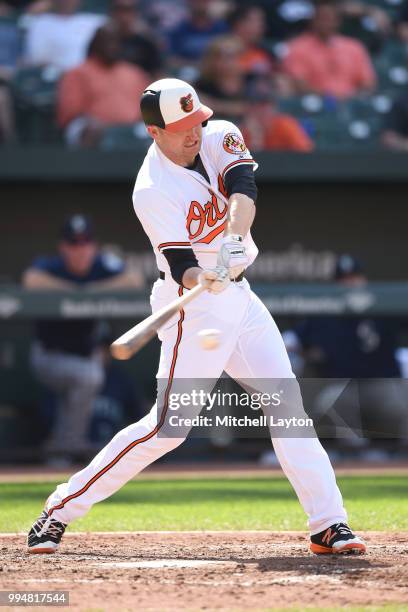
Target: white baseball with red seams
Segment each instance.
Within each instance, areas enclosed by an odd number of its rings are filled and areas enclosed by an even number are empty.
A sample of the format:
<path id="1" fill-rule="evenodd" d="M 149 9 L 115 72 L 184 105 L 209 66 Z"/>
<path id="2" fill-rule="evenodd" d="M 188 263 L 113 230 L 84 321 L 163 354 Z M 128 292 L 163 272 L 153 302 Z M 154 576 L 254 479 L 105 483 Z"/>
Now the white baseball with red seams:
<path id="1" fill-rule="evenodd" d="M 163 253 L 168 248 L 193 249 L 201 268 L 215 267 L 227 216 L 228 199 L 225 192 L 224 179 L 229 170 L 239 164 L 250 164 L 255 170 L 256 166 L 236 126 L 226 121 L 210 121 L 204 130 L 200 156 L 209 178 L 209 182 L 199 173 L 175 164 L 164 155 L 155 143 L 151 145 L 137 178 L 133 197 L 134 209 L 150 240 L 156 257 L 158 269 L 165 273 L 165 279 L 156 280 L 151 295 L 151 305 L 154 312 L 185 291 L 172 278 L 168 263 Z M 289 379 L 297 386 L 280 332 L 269 312 L 244 279 L 237 283 L 231 282 L 225 291 L 217 295 L 204 292 L 160 330 L 161 352 L 157 377 L 166 380 L 169 393 L 175 378 L 200 379 L 210 389 L 224 371 L 236 380 L 252 379 L 255 387 L 262 386 L 262 380 Z M 166 408 L 166 397 L 164 404 L 154 406 L 144 418 L 119 432 L 88 466 L 56 489 L 47 502 L 47 508 L 56 520 L 67 523 L 84 515 L 93 504 L 111 495 L 148 465 L 183 442 L 184 438 L 169 438 L 158 435 Z M 347 522 L 347 517 L 331 464 L 317 437 L 293 438 L 275 438 L 271 428 L 273 445 L 283 470 L 293 486 L 307 515 L 311 533 L 315 534 L 334 524 Z M 199 330 L 215 328 L 222 334 L 223 341 L 214 351 L 203 351 L 196 340 Z M 250 266 L 259 252 L 249 232 L 243 239 Z"/>

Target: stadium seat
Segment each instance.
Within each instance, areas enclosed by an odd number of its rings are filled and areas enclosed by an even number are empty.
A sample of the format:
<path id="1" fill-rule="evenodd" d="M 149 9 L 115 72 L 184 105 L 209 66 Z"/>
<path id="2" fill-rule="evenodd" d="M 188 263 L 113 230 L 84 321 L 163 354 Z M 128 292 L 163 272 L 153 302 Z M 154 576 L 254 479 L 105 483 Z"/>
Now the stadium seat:
<path id="1" fill-rule="evenodd" d="M 391 18 L 395 18 L 397 16 L 403 2 L 403 0 L 364 0 L 365 3 L 379 8 L 383 10 L 388 13 Z"/>
<path id="2" fill-rule="evenodd" d="M 379 88 L 386 90 L 399 90 L 407 87 L 408 83 L 408 53 L 406 47 L 396 40 L 389 40 L 380 53 L 374 60 L 374 65 L 378 76 Z"/>
<path id="3" fill-rule="evenodd" d="M 80 11 L 83 12 L 93 13 L 100 14 L 107 14 L 109 9 L 109 0 L 82 0 L 80 7 Z"/>
<path id="4" fill-rule="evenodd" d="M 337 116 L 341 103 L 332 96 L 323 96 L 315 94 L 308 94 L 300 96 L 295 96 L 288 98 L 279 99 L 278 106 L 280 112 L 289 114 L 296 118 L 310 137 L 317 142 L 324 148 L 326 144 L 330 144 L 337 125 Z"/>
<path id="5" fill-rule="evenodd" d="M 311 93 L 306 95 L 289 97 L 280 99 L 278 103 L 279 110 L 284 113 L 287 113 L 292 115 L 299 119 L 306 117 L 327 116 L 335 114 L 338 106 L 338 102 L 333 96 L 323 96 Z"/>
<path id="6" fill-rule="evenodd" d="M 377 117 L 345 119 L 346 117 L 337 116 L 332 118 L 322 117 L 317 117 L 309 120 L 309 132 L 314 140 L 318 150 L 366 150 L 378 147 L 378 138 L 381 126 L 381 119 Z"/>
<path id="7" fill-rule="evenodd" d="M 345 131 L 344 138 L 342 143 L 344 148 L 359 149 L 372 149 L 380 148 L 379 137 L 381 131 L 382 119 L 378 116 L 362 119 L 354 119 L 345 125 Z"/>
<path id="8" fill-rule="evenodd" d="M 118 125 L 108 127 L 104 131 L 100 144 L 100 148 L 105 151 L 122 150 L 137 150 L 142 152 L 146 151 L 151 142 L 151 140 L 146 131 L 146 129 L 143 123 L 138 123 L 134 124 Z"/>
<path id="9" fill-rule="evenodd" d="M 15 103 L 17 131 L 21 141 L 28 142 L 53 142 L 59 139 L 59 132 L 55 124 L 55 112 L 56 92 L 59 74 L 53 67 L 32 67 L 21 69 L 16 73 L 12 83 L 12 90 Z"/>
<path id="10" fill-rule="evenodd" d="M 347 121 L 364 119 L 378 118 L 382 119 L 392 110 L 393 100 L 395 96 L 388 92 L 379 92 L 375 94 L 362 97 L 350 98 L 343 103 L 341 113 L 341 117 L 344 117 Z"/>
<path id="11" fill-rule="evenodd" d="M 382 67 L 377 67 L 377 73 L 378 77 L 379 85 L 381 89 L 397 90 L 406 89 L 408 85 L 408 70 L 407 66 L 400 64 L 388 66 Z"/>
<path id="12" fill-rule="evenodd" d="M 343 136 L 342 127 L 339 122 L 337 116 L 327 117 L 318 116 L 301 121 L 304 128 L 314 141 L 317 149 L 326 150 L 332 150 L 337 149 Z"/>
<path id="13" fill-rule="evenodd" d="M 362 17 L 345 17 L 342 23 L 341 32 L 343 35 L 351 37 L 360 41 L 367 49 L 370 54 L 374 56 L 381 52 L 384 42 L 384 35 L 379 30 L 374 20 L 369 17 L 366 16 Z"/>

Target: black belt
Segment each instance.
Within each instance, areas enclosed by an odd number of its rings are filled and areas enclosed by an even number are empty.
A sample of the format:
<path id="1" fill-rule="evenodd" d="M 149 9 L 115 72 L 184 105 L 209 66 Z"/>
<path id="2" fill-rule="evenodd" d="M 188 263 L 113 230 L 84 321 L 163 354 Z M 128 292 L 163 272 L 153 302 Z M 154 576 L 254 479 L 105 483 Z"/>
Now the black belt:
<path id="1" fill-rule="evenodd" d="M 231 279 L 231 282 L 239 282 L 243 280 L 244 276 L 244 271 L 238 275 L 235 279 Z M 165 273 L 161 271 L 159 271 L 159 277 L 161 280 L 165 280 Z"/>

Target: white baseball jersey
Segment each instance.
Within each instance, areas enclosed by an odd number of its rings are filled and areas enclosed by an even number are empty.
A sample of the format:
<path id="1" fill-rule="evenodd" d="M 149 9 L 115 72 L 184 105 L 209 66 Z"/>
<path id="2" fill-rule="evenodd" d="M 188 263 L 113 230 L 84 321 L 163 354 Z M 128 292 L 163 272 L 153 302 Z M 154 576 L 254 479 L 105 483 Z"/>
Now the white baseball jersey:
<path id="1" fill-rule="evenodd" d="M 227 219 L 228 199 L 224 184 L 225 177 L 229 170 L 240 164 L 248 164 L 253 166 L 254 170 L 258 167 L 247 148 L 239 130 L 232 122 L 221 121 L 209 121 L 204 129 L 200 156 L 209 179 L 210 183 L 199 172 L 182 167 L 169 160 L 154 142 L 150 147 L 143 164 L 138 174 L 133 194 L 133 203 L 135 211 L 154 248 L 158 269 L 170 275 L 169 265 L 163 253 L 167 249 L 193 249 L 201 268 L 212 268 L 216 266 L 216 261 Z M 243 241 L 250 265 L 256 258 L 258 250 L 249 232 Z"/>
<path id="2" fill-rule="evenodd" d="M 187 433 L 184 429 L 169 437 L 161 431 L 168 415 L 168 399 L 179 381 L 189 381 L 210 393 L 223 371 L 237 381 L 250 380 L 252 388 L 262 392 L 267 391 L 271 382 L 294 378 L 282 338 L 269 312 L 244 280 L 230 284 L 219 295 L 203 292 L 161 328 L 159 334 L 162 343 L 157 377 L 163 388 L 151 410 L 144 418 L 120 431 L 88 466 L 57 487 L 47 502 L 47 510 L 58 521 L 67 523 L 84 515 L 91 506 L 111 495 L 148 465 L 182 443 Z M 153 246 L 159 269 L 167 274 L 165 280 L 159 278 L 154 284 L 151 297 L 152 310 L 156 310 L 185 291 L 171 277 L 167 260 L 163 254 L 167 248 L 192 248 L 201 267 L 214 267 L 227 216 L 227 201 L 223 182 L 227 172 L 237 164 L 255 164 L 246 148 L 239 131 L 233 124 L 223 121 L 210 121 L 204 131 L 200 156 L 209 178 L 209 182 L 198 172 L 176 165 L 163 155 L 155 144 L 151 146 L 137 178 L 133 199 L 135 210 Z M 271 426 L 270 431 L 275 451 L 307 514 L 311 533 L 317 533 L 336 523 L 347 522 L 347 517 L 328 457 L 316 437 L 279 437 Z M 218 328 L 221 339 L 220 345 L 210 352 L 202 349 L 197 336 L 201 329 Z M 299 387 L 295 384 L 283 403 L 291 410 L 296 406 L 303 411 Z M 258 253 L 249 233 L 244 240 L 250 263 Z M 189 417 L 199 415 L 202 406 L 189 406 Z"/>

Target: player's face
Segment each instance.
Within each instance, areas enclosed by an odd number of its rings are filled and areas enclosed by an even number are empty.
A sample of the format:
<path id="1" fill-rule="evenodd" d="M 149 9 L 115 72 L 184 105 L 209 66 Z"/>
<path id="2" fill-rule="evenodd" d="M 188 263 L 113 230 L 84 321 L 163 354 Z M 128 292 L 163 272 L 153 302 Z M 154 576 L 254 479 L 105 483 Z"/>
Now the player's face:
<path id="1" fill-rule="evenodd" d="M 175 163 L 184 167 L 191 165 L 200 150 L 202 141 L 202 126 L 201 123 L 191 129 L 175 133 L 172 133 L 160 128 L 153 126 L 148 127 L 149 133 L 166 156 Z"/>
<path id="2" fill-rule="evenodd" d="M 334 5 L 321 5 L 316 10 L 314 18 L 312 23 L 314 31 L 323 38 L 326 38 L 336 33 L 340 26 L 340 19 L 338 11 Z"/>
<path id="3" fill-rule="evenodd" d="M 54 0 L 54 6 L 57 12 L 69 15 L 76 12 L 80 4 L 80 0 Z"/>
<path id="4" fill-rule="evenodd" d="M 96 253 L 97 247 L 95 242 L 89 241 L 77 244 L 72 244 L 66 241 L 60 242 L 60 252 L 69 271 L 75 275 L 82 276 L 86 275 L 89 271 L 93 263 Z"/>

